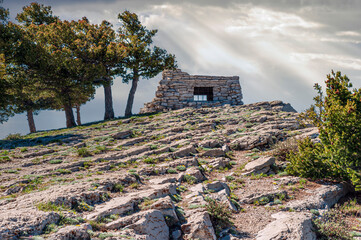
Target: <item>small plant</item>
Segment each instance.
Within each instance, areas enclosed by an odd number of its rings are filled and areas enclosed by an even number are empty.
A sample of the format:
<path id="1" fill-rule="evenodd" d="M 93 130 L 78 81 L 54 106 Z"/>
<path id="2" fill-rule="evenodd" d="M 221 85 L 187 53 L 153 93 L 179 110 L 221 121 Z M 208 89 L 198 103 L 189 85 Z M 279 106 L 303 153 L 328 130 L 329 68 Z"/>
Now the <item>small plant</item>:
<path id="1" fill-rule="evenodd" d="M 331 209 L 325 214 L 321 217 L 314 220 L 313 222 L 316 228 L 316 233 L 318 236 L 317 240 L 318 239 L 325 240 L 329 239 L 346 240 L 351 240 L 353 239 L 352 235 L 348 232 L 347 227 L 347 225 L 344 219 L 344 215 L 339 212 L 335 209 Z"/>
<path id="2" fill-rule="evenodd" d="M 185 181 L 189 184 L 191 185 L 197 182 L 197 178 L 188 174 L 185 174 L 184 177 L 184 181 Z"/>
<path id="3" fill-rule="evenodd" d="M 232 214 L 227 205 L 223 203 L 213 199 L 209 198 L 206 199 L 207 203 L 205 207 L 208 213 L 210 214 L 212 223 L 215 229 L 217 235 L 219 235 L 220 231 L 226 227 L 230 227 L 234 223 L 231 221 L 232 215 Z"/>
<path id="4" fill-rule="evenodd" d="M 29 150 L 25 147 L 23 148 L 22 149 L 21 147 L 20 152 L 24 153 L 22 152 L 27 152 Z"/>
<path id="5" fill-rule="evenodd" d="M 37 209 L 41 211 L 47 211 L 45 212 L 53 211 L 58 212 L 67 210 L 71 210 L 69 208 L 64 205 L 57 205 L 49 201 L 50 202 L 41 202 L 36 204 Z"/>
<path id="6" fill-rule="evenodd" d="M 52 164 L 59 164 L 63 162 L 63 161 L 59 159 L 54 159 L 56 160 L 50 160 L 49 163 Z"/>
<path id="7" fill-rule="evenodd" d="M 58 226 L 54 223 L 50 223 L 52 224 L 47 225 L 44 231 L 45 234 L 49 234 L 55 232 L 59 231 L 58 230 Z"/>
<path id="8" fill-rule="evenodd" d="M 5 136 L 4 140 L 17 140 L 22 139 L 21 134 L 20 133 L 16 133 L 14 134 L 9 134 L 6 138 Z"/>
<path id="9" fill-rule="evenodd" d="M 170 168 L 166 171 L 170 174 L 177 174 L 177 170 L 173 168 Z"/>
<path id="10" fill-rule="evenodd" d="M 113 187 L 113 191 L 118 192 L 123 192 L 124 190 L 124 186 L 122 184 L 118 183 L 119 184 L 115 184 Z"/>
<path id="11" fill-rule="evenodd" d="M 287 159 L 288 154 L 289 154 L 292 152 L 296 152 L 298 151 L 298 147 L 297 140 L 294 138 L 287 138 L 285 141 L 281 142 L 279 142 L 273 146 L 273 156 L 279 161 L 286 161 Z"/>
<path id="12" fill-rule="evenodd" d="M 92 155 L 90 151 L 85 147 L 84 147 L 77 149 L 77 155 L 80 157 L 88 157 Z"/>
<path id="13" fill-rule="evenodd" d="M 76 207 L 76 209 L 78 212 L 91 211 L 95 208 L 89 205 L 84 201 L 81 201 Z"/>
<path id="14" fill-rule="evenodd" d="M 103 146 L 96 146 L 96 150 L 93 151 L 94 154 L 98 154 L 106 152 L 108 150 L 107 147 L 102 145 Z"/>
<path id="15" fill-rule="evenodd" d="M 236 179 L 235 178 L 234 176 L 227 176 L 225 177 L 226 181 L 230 182 Z"/>
<path id="16" fill-rule="evenodd" d="M 133 189 L 138 189 L 140 187 L 139 183 L 136 182 L 131 184 L 130 185 L 129 187 Z"/>
<path id="17" fill-rule="evenodd" d="M 147 157 L 143 159 L 143 162 L 148 164 L 152 164 L 156 163 L 156 159 L 155 159 L 151 157 Z"/>
<path id="18" fill-rule="evenodd" d="M 180 165 L 175 168 L 179 171 L 185 171 L 187 169 L 185 165 Z"/>
<path id="19" fill-rule="evenodd" d="M 70 174 L 71 172 L 71 170 L 67 169 L 58 169 L 55 171 L 61 174 Z"/>
<path id="20" fill-rule="evenodd" d="M 0 156 L 0 163 L 10 162 L 12 160 L 7 156 Z"/>

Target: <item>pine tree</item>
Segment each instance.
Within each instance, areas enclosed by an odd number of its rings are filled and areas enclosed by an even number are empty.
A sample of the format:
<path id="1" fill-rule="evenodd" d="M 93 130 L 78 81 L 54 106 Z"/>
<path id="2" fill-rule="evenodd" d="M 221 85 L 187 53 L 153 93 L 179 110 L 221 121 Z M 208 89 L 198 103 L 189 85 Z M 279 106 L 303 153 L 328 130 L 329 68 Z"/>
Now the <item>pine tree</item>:
<path id="1" fill-rule="evenodd" d="M 126 11 L 121 14 L 117 15 L 122 24 L 118 31 L 120 40 L 126 49 L 127 51 L 127 55 L 123 60 L 119 66 L 120 71 L 120 75 L 123 79 L 123 82 L 128 83 L 131 81 L 132 83 L 128 98 L 125 112 L 125 116 L 131 116 L 135 93 L 137 88 L 140 77 L 147 79 L 153 78 L 163 70 L 168 68 L 175 68 L 176 66 L 175 56 L 167 53 L 167 51 L 156 46 L 152 47 L 153 39 L 158 30 L 149 30 L 144 26 L 140 22 L 137 15 L 128 11 Z"/>

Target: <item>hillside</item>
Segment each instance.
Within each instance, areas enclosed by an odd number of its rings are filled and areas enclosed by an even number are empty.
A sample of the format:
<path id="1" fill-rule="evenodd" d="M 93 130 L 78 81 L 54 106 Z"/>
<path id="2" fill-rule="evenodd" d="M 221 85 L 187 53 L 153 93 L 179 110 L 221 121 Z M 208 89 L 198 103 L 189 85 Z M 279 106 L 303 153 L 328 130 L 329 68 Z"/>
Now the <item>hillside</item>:
<path id="1" fill-rule="evenodd" d="M 2 140 L 0 155 L 1 164 L 0 239 L 17 239 L 21 237 L 37 236 L 33 239 L 138 239 L 317 239 L 311 225 L 312 211 L 323 211 L 334 204 L 348 192 L 344 184 L 331 184 L 316 182 L 285 175 L 283 168 L 286 163 L 272 157 L 271 147 L 280 141 L 309 136 L 317 140 L 317 129 L 312 127 L 302 128 L 296 120 L 297 115 L 290 106 L 279 101 L 211 108 L 193 109 L 188 108 L 170 112 L 115 120 L 73 128 L 42 132 L 25 136 L 18 140 Z"/>

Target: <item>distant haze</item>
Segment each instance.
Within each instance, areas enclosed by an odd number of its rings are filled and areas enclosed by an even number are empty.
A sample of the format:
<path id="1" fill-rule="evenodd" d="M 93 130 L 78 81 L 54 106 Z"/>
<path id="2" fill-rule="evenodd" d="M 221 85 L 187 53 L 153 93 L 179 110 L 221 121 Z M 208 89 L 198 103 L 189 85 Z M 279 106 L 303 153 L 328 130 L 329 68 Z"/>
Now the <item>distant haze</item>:
<path id="1" fill-rule="evenodd" d="M 52 6 L 53 12 L 62 19 L 72 20 L 86 16 L 94 23 L 99 23 L 104 19 L 112 22 L 115 28 L 119 27 L 117 15 L 125 10 L 129 10 L 138 14 L 143 24 L 150 29 L 159 29 L 155 44 L 176 55 L 179 68 L 191 74 L 220 75 L 239 76 L 245 103 L 260 101 L 279 100 L 289 103 L 300 112 L 309 106 L 315 93 L 313 89 L 314 82 L 323 83 L 327 75 L 332 69 L 341 71 L 348 76 L 355 87 L 361 87 L 361 0 L 324 0 L 320 1 L 310 0 L 254 0 L 245 1 L 185 0 L 181 1 L 141 0 L 92 0 L 88 1 L 82 0 L 46 0 L 37 2 Z M 104 112 L 103 89 L 99 88 L 94 99 L 81 108 L 82 122 L 102 120 Z M 152 100 L 161 75 L 151 80 L 141 80 L 135 98 L 133 112 L 137 113 L 144 103 Z M 38 130 L 65 127 L 65 114 L 60 111 L 43 111 L 34 119 Z M 121 78 L 116 78 L 113 87 L 113 99 L 116 116 L 123 116 L 130 85 L 121 83 Z M 11 133 L 28 134 L 28 128 L 25 114 L 20 114 L 0 126 L 0 139 Z M 12 20 L 25 4 L 27 5 L 34 1 L 4 0 L 3 7 L 9 8 Z"/>

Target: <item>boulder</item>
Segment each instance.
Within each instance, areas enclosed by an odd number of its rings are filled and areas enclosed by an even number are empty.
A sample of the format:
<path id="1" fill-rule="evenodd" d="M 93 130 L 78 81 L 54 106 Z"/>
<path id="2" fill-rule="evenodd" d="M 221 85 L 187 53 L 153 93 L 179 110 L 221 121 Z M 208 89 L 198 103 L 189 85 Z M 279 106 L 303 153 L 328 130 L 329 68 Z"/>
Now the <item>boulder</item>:
<path id="1" fill-rule="evenodd" d="M 326 209 L 326 210 L 330 208 L 339 201 L 339 199 L 346 195 L 349 191 L 349 186 L 345 183 L 339 183 L 341 184 L 329 185 L 325 185 L 312 191 L 311 190 L 312 195 L 307 197 L 307 199 L 298 200 L 290 202 L 286 205 L 286 208 L 297 210 L 302 211 L 300 210 L 321 209 Z"/>
<path id="2" fill-rule="evenodd" d="M 83 224 L 79 226 L 67 226 L 61 229 L 57 232 L 56 233 L 51 235 L 48 239 L 51 240 L 81 240 L 90 240 L 91 238 L 90 234 L 87 231 L 92 229 L 90 225 L 88 224 Z"/>
<path id="3" fill-rule="evenodd" d="M 221 150 L 223 149 L 219 149 L 215 148 L 217 149 L 212 149 L 208 150 L 200 155 L 203 157 L 224 157 L 225 155 L 225 151 Z"/>
<path id="4" fill-rule="evenodd" d="M 264 229 L 259 232 L 256 237 L 256 240 L 281 240 L 285 239 L 300 240 L 317 240 L 316 235 L 313 231 L 312 218 L 312 214 L 308 213 L 295 213 L 281 212 L 272 215 L 276 220 L 267 225 Z"/>
<path id="5" fill-rule="evenodd" d="M 59 214 L 52 212 L 43 212 L 31 209 L 27 209 L 15 210 L 4 210 L 0 212 L 0 239 L 17 239 L 23 235 L 36 235 L 41 234 L 44 228 L 48 225 L 57 222 L 59 219 Z"/>
<path id="6" fill-rule="evenodd" d="M 194 211 L 187 214 L 190 217 L 187 219 L 187 223 L 182 225 L 181 227 L 184 234 L 184 239 L 191 240 L 191 239 L 212 240 L 216 240 L 216 236 L 211 222 L 209 214 L 206 212 L 198 212 Z"/>
<path id="7" fill-rule="evenodd" d="M 262 157 L 258 159 L 257 159 L 246 164 L 245 168 L 244 169 L 246 173 L 244 174 L 247 175 L 254 174 L 267 173 L 270 169 L 270 168 L 275 162 L 275 158 L 273 157 Z"/>
<path id="8" fill-rule="evenodd" d="M 122 131 L 114 134 L 111 136 L 115 139 L 124 139 L 130 137 L 132 135 L 132 131 L 130 130 L 125 130 L 127 131 Z"/>

